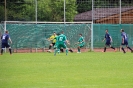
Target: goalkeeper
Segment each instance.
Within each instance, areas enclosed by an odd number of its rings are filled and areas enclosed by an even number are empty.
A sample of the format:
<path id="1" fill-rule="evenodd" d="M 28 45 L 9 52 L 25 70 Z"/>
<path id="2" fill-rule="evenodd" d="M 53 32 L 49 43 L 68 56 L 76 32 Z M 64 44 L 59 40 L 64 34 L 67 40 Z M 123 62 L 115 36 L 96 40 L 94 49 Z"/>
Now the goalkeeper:
<path id="1" fill-rule="evenodd" d="M 54 46 L 56 42 L 56 38 L 57 36 L 55 32 L 54 31 L 53 36 L 52 34 L 50 38 L 48 38 L 48 41 L 51 41 L 51 44 L 49 46 L 49 50 L 46 52 L 51 52 L 52 45 L 53 46 Z"/>

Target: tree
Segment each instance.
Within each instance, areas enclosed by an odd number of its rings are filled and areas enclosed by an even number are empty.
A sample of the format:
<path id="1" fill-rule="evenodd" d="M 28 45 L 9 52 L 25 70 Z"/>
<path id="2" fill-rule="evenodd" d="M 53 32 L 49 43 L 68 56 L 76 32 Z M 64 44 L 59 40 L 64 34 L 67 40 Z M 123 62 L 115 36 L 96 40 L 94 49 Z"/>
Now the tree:
<path id="1" fill-rule="evenodd" d="M 41 1 L 38 1 L 39 6 L 38 9 L 38 18 L 39 20 L 48 21 L 57 21 L 62 22 L 64 17 L 64 0 L 47 0 L 44 2 L 40 0 Z M 76 5 L 75 2 L 77 1 L 73 0 L 66 0 L 66 21 L 73 21 L 73 19 L 76 13 L 77 13 L 76 9 Z"/>
<path id="2" fill-rule="evenodd" d="M 88 11 L 92 9 L 92 0 L 76 0 L 77 8 L 78 13 L 80 13 Z"/>

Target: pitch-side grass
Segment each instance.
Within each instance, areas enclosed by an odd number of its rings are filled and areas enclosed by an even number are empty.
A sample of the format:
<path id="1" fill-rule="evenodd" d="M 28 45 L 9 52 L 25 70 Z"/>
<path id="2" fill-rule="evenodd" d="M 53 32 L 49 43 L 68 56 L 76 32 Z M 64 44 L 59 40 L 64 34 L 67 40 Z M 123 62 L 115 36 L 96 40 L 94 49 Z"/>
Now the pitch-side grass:
<path id="1" fill-rule="evenodd" d="M 9 53 L 5 53 L 1 56 L 0 57 L 0 88 L 133 88 L 133 53 L 129 53 L 124 54 L 121 52 L 108 52 L 104 53 L 98 52 L 88 52 L 86 53 L 78 53 L 80 54 L 74 53 L 69 53 L 66 57 L 65 53 L 57 54 L 57 56 L 54 56 L 53 53 L 14 53 L 13 55 L 9 55 Z"/>

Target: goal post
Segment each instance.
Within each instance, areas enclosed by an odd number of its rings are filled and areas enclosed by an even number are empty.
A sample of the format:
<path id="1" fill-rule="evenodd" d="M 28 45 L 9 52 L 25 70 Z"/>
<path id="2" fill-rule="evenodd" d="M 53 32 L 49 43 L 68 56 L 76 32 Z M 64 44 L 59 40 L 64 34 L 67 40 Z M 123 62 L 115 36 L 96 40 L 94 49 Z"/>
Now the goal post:
<path id="1" fill-rule="evenodd" d="M 76 48 L 75 43 L 76 41 L 77 43 L 79 36 L 77 36 L 81 33 L 85 39 L 85 49 L 91 49 L 89 50 L 93 51 L 93 23 L 91 22 L 45 22 L 27 21 L 5 21 L 4 24 L 4 30 L 9 30 L 13 43 L 12 47 L 15 49 L 25 48 L 32 49 L 36 49 L 36 52 L 38 48 L 42 48 L 47 49 L 50 43 L 50 42 L 46 40 L 54 33 L 52 32 L 60 33 L 61 31 L 65 31 L 64 32 L 71 44 L 70 44 L 69 48 Z"/>

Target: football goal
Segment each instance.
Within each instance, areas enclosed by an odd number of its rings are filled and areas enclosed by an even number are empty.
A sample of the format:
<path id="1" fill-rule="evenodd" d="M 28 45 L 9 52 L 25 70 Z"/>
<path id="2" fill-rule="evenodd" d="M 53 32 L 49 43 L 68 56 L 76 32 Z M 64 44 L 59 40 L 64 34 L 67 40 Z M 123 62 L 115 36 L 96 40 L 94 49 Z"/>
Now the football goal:
<path id="1" fill-rule="evenodd" d="M 4 24 L 4 30 L 8 30 L 10 32 L 10 36 L 13 42 L 12 47 L 12 48 L 16 50 L 21 49 L 31 49 L 29 50 L 35 49 L 37 50 L 42 48 L 43 49 L 47 49 L 49 45 L 51 42 L 47 40 L 53 33 L 53 32 L 60 33 L 62 31 L 64 31 L 64 33 L 67 37 L 67 38 L 70 42 L 69 48 L 74 48 L 78 47 L 74 44 L 77 42 L 78 42 L 80 32 L 82 34 L 85 39 L 85 44 L 84 48 L 93 50 L 93 26 L 92 22 L 35 22 L 13 21 L 5 21 Z"/>

